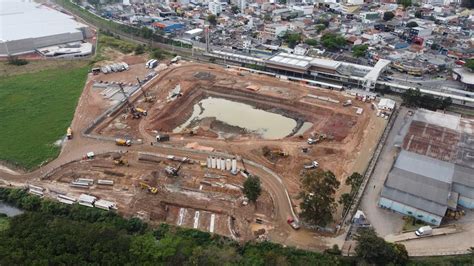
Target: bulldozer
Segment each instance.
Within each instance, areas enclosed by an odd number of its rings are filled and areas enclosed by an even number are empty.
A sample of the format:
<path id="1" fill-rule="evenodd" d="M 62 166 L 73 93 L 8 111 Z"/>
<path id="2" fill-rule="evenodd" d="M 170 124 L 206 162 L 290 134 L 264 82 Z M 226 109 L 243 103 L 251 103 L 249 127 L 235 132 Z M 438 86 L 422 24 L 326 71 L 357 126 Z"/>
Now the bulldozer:
<path id="1" fill-rule="evenodd" d="M 119 158 L 120 159 L 115 159 L 114 162 L 115 165 L 120 166 L 129 166 L 128 160 Z"/>
<path id="2" fill-rule="evenodd" d="M 155 194 L 158 192 L 158 188 L 157 187 L 153 187 L 147 184 L 148 183 L 140 182 L 140 185 L 142 189 L 147 189 L 150 193 Z"/>

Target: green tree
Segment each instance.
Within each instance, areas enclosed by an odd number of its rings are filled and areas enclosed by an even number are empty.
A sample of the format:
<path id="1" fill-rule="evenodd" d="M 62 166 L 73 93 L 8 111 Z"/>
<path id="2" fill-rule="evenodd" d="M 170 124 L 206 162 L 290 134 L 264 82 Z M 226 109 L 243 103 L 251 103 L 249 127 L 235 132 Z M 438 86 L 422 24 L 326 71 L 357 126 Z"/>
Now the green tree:
<path id="1" fill-rule="evenodd" d="M 363 44 L 361 45 L 354 45 L 352 48 L 352 52 L 353 56 L 358 57 L 362 57 L 366 55 L 367 50 L 369 46 L 367 44 Z"/>
<path id="2" fill-rule="evenodd" d="M 339 187 L 340 183 L 332 172 L 319 170 L 304 173 L 302 180 L 302 190 L 299 196 L 302 200 L 300 206 L 302 211 L 301 214 L 302 219 L 314 225 L 325 226 L 333 220 L 333 213 L 337 206 L 334 197 L 336 191 Z"/>
<path id="3" fill-rule="evenodd" d="M 234 5 L 232 5 L 231 9 L 232 13 L 237 14 L 241 11 L 240 10 L 238 6 Z"/>
<path id="4" fill-rule="evenodd" d="M 137 45 L 134 51 L 135 55 L 139 55 L 144 53 L 145 52 L 145 48 L 144 45 Z"/>
<path id="5" fill-rule="evenodd" d="M 318 44 L 317 40 L 313 39 L 307 39 L 306 38 L 305 43 L 311 46 L 316 46 Z"/>
<path id="6" fill-rule="evenodd" d="M 353 174 L 346 179 L 345 184 L 351 186 L 351 190 L 357 190 L 362 183 L 363 181 L 363 176 L 357 172 L 354 172 Z"/>
<path id="7" fill-rule="evenodd" d="M 352 193 L 346 193 L 342 194 L 338 202 L 339 204 L 343 206 L 343 212 L 345 212 L 350 207 L 352 199 Z"/>
<path id="8" fill-rule="evenodd" d="M 440 47 L 439 44 L 435 43 L 433 43 L 430 48 L 433 50 L 439 50 Z"/>
<path id="9" fill-rule="evenodd" d="M 301 42 L 301 38 L 302 38 L 300 33 L 298 33 L 286 32 L 286 33 L 283 37 L 283 39 L 287 42 L 289 47 L 292 48 L 294 48 L 297 44 Z"/>
<path id="10" fill-rule="evenodd" d="M 316 27 L 315 28 L 318 33 L 319 33 L 327 28 L 326 27 L 324 24 L 318 24 L 314 26 Z"/>
<path id="11" fill-rule="evenodd" d="M 325 33 L 321 38 L 321 42 L 323 46 L 331 50 L 339 49 L 343 48 L 346 44 L 346 42 L 345 38 L 337 34 L 331 33 Z"/>
<path id="12" fill-rule="evenodd" d="M 272 19 L 271 15 L 267 13 L 267 14 L 264 15 L 264 20 L 267 21 L 267 22 L 272 20 Z"/>
<path id="13" fill-rule="evenodd" d="M 410 6 L 412 5 L 412 0 L 397 0 L 397 3 L 402 5 L 404 8 L 405 9 Z"/>
<path id="14" fill-rule="evenodd" d="M 151 57 L 157 59 L 164 59 L 166 56 L 166 52 L 162 50 L 159 48 L 153 48 L 150 54 Z"/>
<path id="15" fill-rule="evenodd" d="M 474 59 L 468 59 L 466 62 L 466 64 L 464 66 L 469 69 L 469 70 L 474 71 Z"/>
<path id="16" fill-rule="evenodd" d="M 255 203 L 260 195 L 261 195 L 261 185 L 259 177 L 251 175 L 245 181 L 243 185 L 243 192 L 245 195 L 249 200 L 250 201 Z"/>
<path id="17" fill-rule="evenodd" d="M 208 14 L 207 20 L 210 24 L 214 26 L 217 25 L 217 19 L 216 15 L 210 14 L 209 16 Z"/>
<path id="18" fill-rule="evenodd" d="M 402 244 L 394 244 L 388 243 L 382 238 L 377 236 L 374 230 L 368 228 L 358 229 L 358 232 L 355 237 L 358 243 L 355 249 L 357 256 L 365 261 L 370 264 L 381 265 L 386 265 L 390 264 L 399 265 L 405 265 L 408 261 L 408 254 L 405 248 Z"/>
<path id="19" fill-rule="evenodd" d="M 418 27 L 418 24 L 414 21 L 410 21 L 412 22 L 408 22 L 406 25 L 406 27 L 413 28 L 414 27 Z"/>
<path id="20" fill-rule="evenodd" d="M 384 12 L 383 16 L 383 20 L 386 21 L 388 21 L 394 18 L 395 16 L 393 12 L 387 11 L 388 12 Z"/>

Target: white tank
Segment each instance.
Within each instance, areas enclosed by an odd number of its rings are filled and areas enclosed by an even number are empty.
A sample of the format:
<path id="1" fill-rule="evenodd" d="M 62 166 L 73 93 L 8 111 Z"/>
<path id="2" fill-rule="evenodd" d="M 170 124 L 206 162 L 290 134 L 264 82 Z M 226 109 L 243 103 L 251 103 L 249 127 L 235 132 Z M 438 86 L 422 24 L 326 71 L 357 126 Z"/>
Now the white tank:
<path id="1" fill-rule="evenodd" d="M 234 157 L 234 159 L 232 159 L 232 166 L 231 170 L 232 172 L 236 172 L 237 170 L 237 161 Z"/>
<path id="2" fill-rule="evenodd" d="M 216 168 L 220 170 L 221 168 L 220 158 L 216 158 Z"/>
<path id="3" fill-rule="evenodd" d="M 216 158 L 212 157 L 211 160 L 211 168 L 215 169 L 216 167 Z"/>
<path id="4" fill-rule="evenodd" d="M 226 170 L 229 171 L 231 170 L 231 160 L 230 159 L 226 159 Z"/>
<path id="5" fill-rule="evenodd" d="M 211 157 L 207 157 L 207 167 L 210 168 L 211 168 L 212 164 L 211 163 Z"/>
<path id="6" fill-rule="evenodd" d="M 221 166 L 221 170 L 225 170 L 226 169 L 225 160 L 224 158 L 221 158 L 221 162 L 220 160 Z"/>

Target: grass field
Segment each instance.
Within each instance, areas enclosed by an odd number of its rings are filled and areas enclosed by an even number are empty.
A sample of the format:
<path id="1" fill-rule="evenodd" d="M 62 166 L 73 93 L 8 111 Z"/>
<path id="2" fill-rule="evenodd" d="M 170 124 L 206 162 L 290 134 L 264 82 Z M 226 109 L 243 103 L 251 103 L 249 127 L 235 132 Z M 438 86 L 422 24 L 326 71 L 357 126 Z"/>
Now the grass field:
<path id="1" fill-rule="evenodd" d="M 70 64 L 61 64 L 61 67 L 55 67 L 33 73 L 21 74 L 0 78 L 0 139 L 0 160 L 16 166 L 30 170 L 57 156 L 60 148 L 53 144 L 63 136 L 72 119 L 77 102 L 82 90 L 87 76 L 88 68 L 87 62 L 70 62 Z"/>

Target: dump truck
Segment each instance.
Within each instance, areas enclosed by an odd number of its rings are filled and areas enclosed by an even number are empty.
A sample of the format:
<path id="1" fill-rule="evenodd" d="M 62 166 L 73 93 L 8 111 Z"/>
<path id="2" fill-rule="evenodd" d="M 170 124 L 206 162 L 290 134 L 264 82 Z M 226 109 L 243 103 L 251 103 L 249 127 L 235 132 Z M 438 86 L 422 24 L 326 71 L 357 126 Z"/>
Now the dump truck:
<path id="1" fill-rule="evenodd" d="M 160 134 L 156 136 L 156 141 L 159 142 L 168 141 L 170 140 L 170 136 L 166 134 Z"/>
<path id="2" fill-rule="evenodd" d="M 420 237 L 430 235 L 432 234 L 432 228 L 429 226 L 423 226 L 421 227 L 417 230 L 415 232 L 416 235 Z"/>
<path id="3" fill-rule="evenodd" d="M 73 133 L 71 127 L 68 127 L 67 130 L 67 139 L 72 139 L 73 135 Z"/>
<path id="4" fill-rule="evenodd" d="M 118 138 L 120 139 L 116 139 L 115 141 L 116 145 L 121 146 L 131 146 L 131 140 L 129 140 Z"/>

